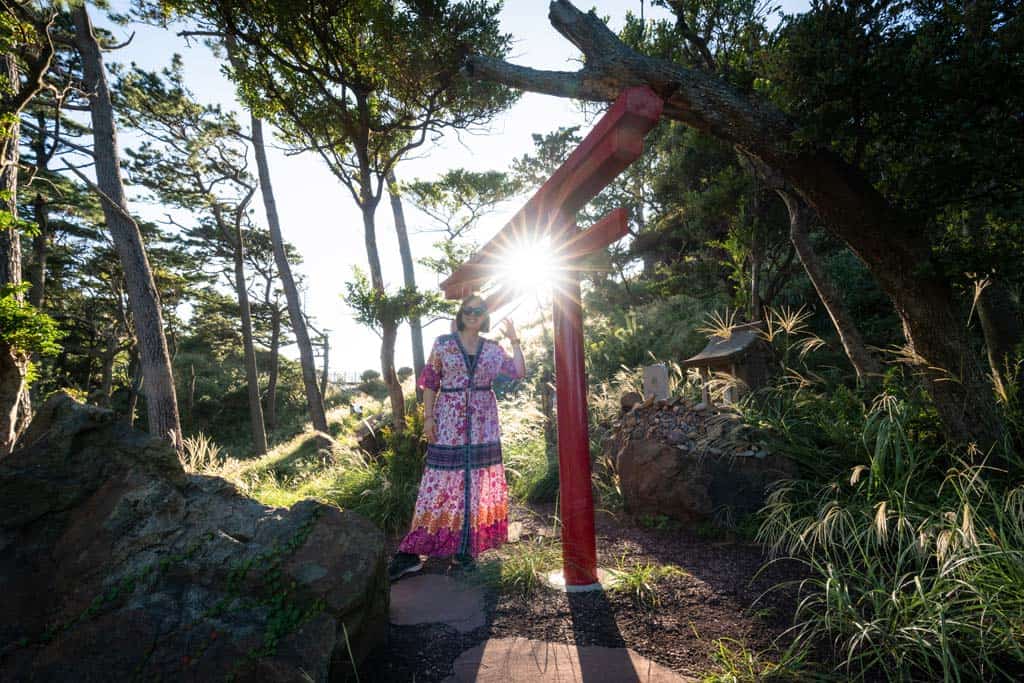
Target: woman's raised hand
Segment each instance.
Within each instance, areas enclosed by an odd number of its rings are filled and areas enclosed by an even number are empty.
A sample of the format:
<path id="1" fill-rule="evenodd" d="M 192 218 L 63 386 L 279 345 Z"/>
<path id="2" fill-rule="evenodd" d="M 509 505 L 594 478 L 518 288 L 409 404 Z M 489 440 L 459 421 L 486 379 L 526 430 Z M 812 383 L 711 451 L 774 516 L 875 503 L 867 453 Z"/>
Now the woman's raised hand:
<path id="1" fill-rule="evenodd" d="M 518 340 L 514 326 L 510 318 L 506 318 L 502 321 L 503 325 L 503 333 L 513 344 L 519 341 Z"/>

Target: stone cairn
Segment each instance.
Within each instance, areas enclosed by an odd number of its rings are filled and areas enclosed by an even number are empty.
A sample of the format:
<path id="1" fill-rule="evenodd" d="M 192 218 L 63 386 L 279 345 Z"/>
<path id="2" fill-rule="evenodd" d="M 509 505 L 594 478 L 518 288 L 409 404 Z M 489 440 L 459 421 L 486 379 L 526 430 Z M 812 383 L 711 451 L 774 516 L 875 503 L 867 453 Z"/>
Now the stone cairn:
<path id="1" fill-rule="evenodd" d="M 738 412 L 730 406 L 711 406 L 682 397 L 644 401 L 637 392 L 623 394 L 621 401 L 622 413 L 619 420 L 612 425 L 619 450 L 633 440 L 654 439 L 671 445 L 684 453 L 706 453 L 707 455 L 764 458 L 770 454 L 764 436 L 743 422 Z"/>
<path id="2" fill-rule="evenodd" d="M 665 515 L 686 522 L 709 520 L 727 523 L 756 510 L 763 504 L 765 489 L 771 482 L 792 473 L 792 465 L 787 459 L 770 454 L 764 435 L 744 423 L 738 412 L 729 406 L 712 406 L 680 397 L 644 400 L 637 392 L 622 395 L 621 414 L 605 443 L 605 453 L 616 465 L 627 513 Z"/>

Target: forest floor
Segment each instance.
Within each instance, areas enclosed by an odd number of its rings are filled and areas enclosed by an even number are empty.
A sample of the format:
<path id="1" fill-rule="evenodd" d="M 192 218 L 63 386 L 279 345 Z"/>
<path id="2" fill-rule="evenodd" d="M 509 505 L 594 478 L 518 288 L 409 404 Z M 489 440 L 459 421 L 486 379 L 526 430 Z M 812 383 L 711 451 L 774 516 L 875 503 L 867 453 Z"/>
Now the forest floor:
<path id="1" fill-rule="evenodd" d="M 641 583 L 653 588 L 644 601 L 627 589 L 568 594 L 541 584 L 525 594 L 507 580 L 483 582 L 484 625 L 464 633 L 441 623 L 390 625 L 388 644 L 374 652 L 364 666 L 361 681 L 441 681 L 453 675 L 453 663 L 460 654 L 490 639 L 518 637 L 579 646 L 595 645 L 629 649 L 681 675 L 700 678 L 743 671 L 753 678 L 777 657 L 778 638 L 791 622 L 795 601 L 792 592 L 764 594 L 767 587 L 795 577 L 796 567 L 777 564 L 758 574 L 765 559 L 760 548 L 747 542 L 676 528 L 649 528 L 632 524 L 624 517 L 598 511 L 595 518 L 599 568 L 623 568 Z M 478 559 L 480 575 L 502 576 L 501 563 L 522 568 L 527 546 L 559 548 L 551 522 L 557 519 L 554 506 L 511 503 L 509 524 L 519 532 L 520 540 L 482 554 Z M 450 568 L 448 558 L 429 558 L 420 573 L 448 574 L 460 579 L 460 570 Z M 391 538 L 387 549 L 393 554 L 401 538 Z M 670 569 L 657 576 L 649 570 L 656 567 Z"/>

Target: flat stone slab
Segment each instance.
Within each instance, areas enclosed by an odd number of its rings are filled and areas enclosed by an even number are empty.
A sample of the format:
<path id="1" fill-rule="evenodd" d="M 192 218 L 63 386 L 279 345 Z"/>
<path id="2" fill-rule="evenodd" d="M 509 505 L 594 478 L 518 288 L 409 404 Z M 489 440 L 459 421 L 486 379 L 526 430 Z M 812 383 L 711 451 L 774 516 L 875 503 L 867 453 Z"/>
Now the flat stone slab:
<path id="1" fill-rule="evenodd" d="M 454 673 L 444 683 L 638 683 L 697 683 L 698 679 L 681 675 L 647 659 L 630 649 L 593 646 L 580 647 L 566 643 L 555 643 L 516 637 L 491 639 L 461 654 L 454 663 Z"/>
<path id="2" fill-rule="evenodd" d="M 410 625 L 428 623 L 443 623 L 462 633 L 470 632 L 485 625 L 483 592 L 481 588 L 460 583 L 449 576 L 437 574 L 421 574 L 394 582 L 391 586 L 390 601 L 390 623 L 397 625 Z"/>

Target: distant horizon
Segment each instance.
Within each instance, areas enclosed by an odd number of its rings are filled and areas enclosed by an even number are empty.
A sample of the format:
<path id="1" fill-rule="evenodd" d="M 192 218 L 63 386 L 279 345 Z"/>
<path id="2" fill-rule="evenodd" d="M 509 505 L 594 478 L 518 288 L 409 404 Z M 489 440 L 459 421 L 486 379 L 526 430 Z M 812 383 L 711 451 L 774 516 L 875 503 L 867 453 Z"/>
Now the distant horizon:
<path id="1" fill-rule="evenodd" d="M 380 338 L 354 320 L 341 295 L 355 265 L 367 270 L 361 217 L 347 189 L 326 168 L 319 157 L 309 152 L 286 156 L 272 126 L 267 125 L 268 162 L 284 238 L 295 246 L 304 261 L 293 269 L 304 277 L 303 309 L 317 327 L 330 333 L 330 374 L 357 375 L 368 369 L 380 370 Z M 494 118 L 486 133 L 447 134 L 438 143 L 428 142 L 395 167 L 399 181 L 434 179 L 453 168 L 507 171 L 513 159 L 533 151 L 532 133 L 549 133 L 561 127 L 580 126 L 583 134 L 590 128 L 587 118 L 573 100 L 524 92 L 514 105 Z M 102 11 L 94 11 L 94 22 L 123 40 L 134 31 L 136 36 L 125 48 L 107 54 L 108 63 L 136 63 L 142 68 L 156 71 L 169 65 L 174 52 L 182 56 L 185 80 L 199 102 L 237 112 L 244 126 L 249 118 L 235 98 L 235 87 L 221 72 L 221 63 L 202 42 L 177 37 L 178 25 L 169 30 L 133 23 L 127 27 L 112 24 Z M 518 0 L 506 4 L 500 15 L 501 29 L 513 35 L 510 62 L 541 69 L 578 70 L 580 52 L 552 28 L 547 18 L 547 1 Z M 386 285 L 391 289 L 404 285 L 390 203 L 384 196 L 376 213 L 378 247 Z M 429 218 L 406 201 L 404 206 L 414 260 L 433 255 L 436 234 L 421 232 L 431 226 Z M 501 206 L 482 219 L 473 237 L 481 244 L 491 237 L 521 205 L 529 193 Z M 639 15 L 640 1 L 612 0 L 592 3 L 599 13 L 609 17 L 612 30 L 620 30 L 628 10 Z M 130 209 L 142 218 L 161 223 L 167 209 L 140 201 L 131 186 Z M 413 367 L 409 328 L 402 325 L 396 346 L 395 367 Z M 439 320 L 423 328 L 425 354 L 435 336 L 448 332 L 449 321 Z M 442 278 L 416 264 L 416 284 L 423 289 L 436 288 Z M 536 315 L 536 304 L 519 305 L 511 319 L 521 325 Z M 785 12 L 805 10 L 807 0 L 788 0 L 780 4 Z M 266 226 L 262 200 L 253 198 L 255 223 Z M 671 17 L 666 10 L 645 5 L 645 18 Z M 134 148 L 139 139 L 126 131 L 121 137 L 122 147 Z M 295 344 L 280 349 L 284 357 L 299 358 Z M 115 0 L 112 11 L 125 13 L 127 1 Z"/>

